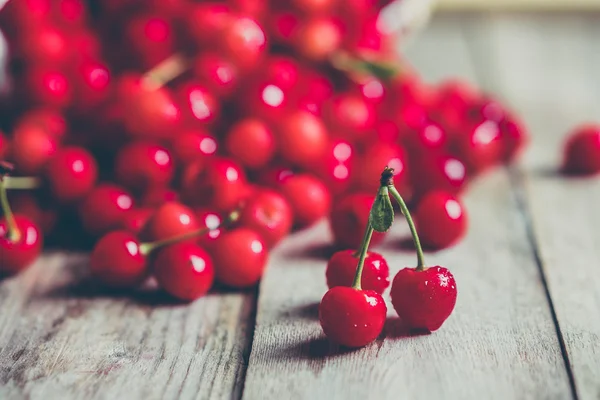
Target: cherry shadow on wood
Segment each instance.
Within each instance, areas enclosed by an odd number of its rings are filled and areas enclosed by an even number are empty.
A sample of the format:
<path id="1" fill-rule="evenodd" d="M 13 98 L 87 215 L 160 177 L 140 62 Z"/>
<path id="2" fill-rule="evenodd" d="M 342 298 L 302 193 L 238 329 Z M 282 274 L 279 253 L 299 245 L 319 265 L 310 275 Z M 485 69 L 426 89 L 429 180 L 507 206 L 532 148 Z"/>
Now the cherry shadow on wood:
<path id="1" fill-rule="evenodd" d="M 291 319 L 298 320 L 296 319 L 310 320 L 317 321 L 319 317 L 319 302 L 312 302 L 288 309 L 281 313 L 282 318 Z"/>

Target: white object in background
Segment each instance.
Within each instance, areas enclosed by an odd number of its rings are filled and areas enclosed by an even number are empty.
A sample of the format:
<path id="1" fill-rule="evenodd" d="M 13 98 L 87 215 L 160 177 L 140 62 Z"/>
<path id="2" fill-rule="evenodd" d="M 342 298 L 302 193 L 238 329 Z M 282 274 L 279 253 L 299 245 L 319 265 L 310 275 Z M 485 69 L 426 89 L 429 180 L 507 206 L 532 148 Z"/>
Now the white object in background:
<path id="1" fill-rule="evenodd" d="M 428 22 L 435 2 L 434 0 L 395 0 L 383 8 L 380 13 L 377 23 L 379 30 L 385 33 L 395 36 L 400 48 L 404 48 Z"/>

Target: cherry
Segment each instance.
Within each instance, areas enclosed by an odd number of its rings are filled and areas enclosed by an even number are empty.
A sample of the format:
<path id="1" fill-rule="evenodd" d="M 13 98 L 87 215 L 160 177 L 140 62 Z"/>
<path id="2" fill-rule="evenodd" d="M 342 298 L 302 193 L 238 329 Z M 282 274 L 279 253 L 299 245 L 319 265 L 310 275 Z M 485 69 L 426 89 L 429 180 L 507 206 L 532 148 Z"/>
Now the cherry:
<path id="1" fill-rule="evenodd" d="M 133 142 L 121 148 L 116 156 L 114 170 L 117 181 L 127 188 L 135 192 L 143 192 L 154 186 L 164 186 L 168 184 L 173 176 L 174 170 L 171 156 L 167 149 L 159 145 L 148 142 Z"/>
<path id="2" fill-rule="evenodd" d="M 327 263 L 326 272 L 327 284 L 330 289 L 339 286 L 344 286 L 348 287 L 352 286 L 353 281 L 359 259 L 359 255 L 356 250 L 342 250 L 333 254 Z M 371 290 L 381 295 L 390 284 L 388 264 L 381 254 L 374 252 L 367 252 L 364 263 L 362 279 L 362 287 L 366 290 Z"/>
<path id="3" fill-rule="evenodd" d="M 169 294 L 181 300 L 188 301 L 192 301 L 206 294 L 211 287 L 214 279 L 215 274 L 213 264 L 208 253 L 195 243 L 184 242 L 161 248 L 153 258 L 152 267 L 153 273 L 160 287 Z"/>
<path id="4" fill-rule="evenodd" d="M 133 50 L 137 59 L 141 61 L 143 67 L 152 67 L 172 54 L 174 38 L 172 25 L 170 20 L 157 14 L 149 14 L 135 16 L 128 22 L 125 34 L 125 38 L 129 49 Z"/>
<path id="5" fill-rule="evenodd" d="M 266 34 L 260 24 L 253 18 L 246 16 L 236 16 L 231 18 L 230 22 L 226 25 L 220 40 L 221 45 L 220 51 L 242 71 L 247 71 L 256 67 L 261 60 L 267 48 Z"/>
<path id="6" fill-rule="evenodd" d="M 374 126 L 376 119 L 376 115 L 373 106 L 366 101 L 363 97 L 357 94 L 348 92 L 335 96 L 326 104 L 324 112 L 325 118 L 333 132 L 337 133 L 350 140 L 353 140 L 365 136 Z"/>
<path id="7" fill-rule="evenodd" d="M 200 82 L 205 85 L 207 90 L 220 98 L 224 98 L 229 96 L 235 88 L 238 80 L 238 72 L 235 66 L 228 60 L 217 52 L 203 52 L 194 59 L 192 67 L 193 73 Z"/>
<path id="8" fill-rule="evenodd" d="M 52 0 L 18 0 L 8 2 L 0 14 L 2 17 L 2 24 L 6 23 L 8 25 L 12 28 L 25 29 L 30 28 L 34 28 L 40 24 L 47 21 L 51 14 Z"/>
<path id="9" fill-rule="evenodd" d="M 353 168 L 355 172 L 353 186 L 356 191 L 376 192 L 378 182 L 372 179 L 373 176 L 377 176 L 384 167 L 388 166 L 396 171 L 395 180 L 400 182 L 403 186 L 408 176 L 406 157 L 403 148 L 398 145 L 379 143 L 374 143 L 365 149 L 363 153 L 355 158 L 355 162 Z"/>
<path id="10" fill-rule="evenodd" d="M 338 195 L 347 192 L 352 181 L 352 170 L 355 153 L 351 143 L 342 139 L 331 140 L 323 157 L 310 168 L 331 190 L 333 195 Z"/>
<path id="11" fill-rule="evenodd" d="M 202 247 L 210 252 L 215 241 L 220 237 L 223 231 L 217 227 L 223 223 L 223 219 L 219 213 L 208 209 L 200 208 L 195 210 L 195 216 L 200 226 L 210 230 L 205 235 L 198 237 L 198 242 Z M 246 205 L 242 212 L 246 212 Z"/>
<path id="12" fill-rule="evenodd" d="M 577 127 L 570 133 L 564 145 L 562 167 L 564 173 L 576 175 L 592 175 L 600 172 L 600 125 L 589 123 Z"/>
<path id="13" fill-rule="evenodd" d="M 86 13 L 86 5 L 83 0 L 60 0 L 53 3 L 53 19 L 60 25 L 65 28 L 76 29 L 80 28 L 85 24 L 87 16 Z"/>
<path id="14" fill-rule="evenodd" d="M 238 206 L 240 202 L 246 198 L 247 192 L 247 184 L 245 175 L 243 170 L 237 163 L 230 159 L 221 157 L 214 157 L 207 161 L 204 169 L 197 169 L 193 163 L 187 169 L 192 170 L 193 174 L 187 174 L 184 172 L 185 177 L 181 184 L 182 196 L 187 202 L 197 206 L 213 207 L 217 210 L 222 211 L 228 211 Z"/>
<path id="15" fill-rule="evenodd" d="M 375 77 L 370 76 L 363 79 L 357 84 L 357 90 L 367 102 L 371 104 L 378 105 L 382 104 L 386 98 L 386 89 L 382 81 Z"/>
<path id="16" fill-rule="evenodd" d="M 480 172 L 493 165 L 498 162 L 502 152 L 501 141 L 501 135 L 499 125 L 495 122 L 486 120 L 471 127 L 466 134 L 458 135 L 454 138 L 455 142 L 453 146 L 458 157 L 463 160 L 468 169 L 474 173 Z"/>
<path id="17" fill-rule="evenodd" d="M 524 122 L 514 116 L 507 116 L 500 124 L 500 132 L 502 144 L 502 160 L 506 162 L 514 161 L 520 154 L 527 145 L 529 140 L 528 134 Z"/>
<path id="18" fill-rule="evenodd" d="M 63 138 L 67 131 L 67 123 L 64 116 L 54 110 L 47 108 L 35 108 L 37 109 L 32 109 L 24 113 L 18 120 L 13 128 L 13 137 L 16 133 L 15 132 L 26 127 L 36 127 L 42 129 L 56 138 L 59 139 Z"/>
<path id="19" fill-rule="evenodd" d="M 107 286 L 118 288 L 126 288 L 136 286 L 143 282 L 148 275 L 148 270 L 146 260 L 146 256 L 142 250 L 141 245 L 135 234 L 122 230 L 117 230 L 109 233 L 102 237 L 96 244 L 90 256 L 90 267 L 92 276 Z"/>
<path id="20" fill-rule="evenodd" d="M 374 291 L 356 289 L 352 287 L 338 286 L 327 291 L 319 306 L 319 320 L 325 335 L 334 342 L 344 346 L 352 348 L 363 347 L 376 339 L 383 329 L 385 323 L 387 308 L 381 295 Z"/>
<path id="21" fill-rule="evenodd" d="M 295 173 L 293 169 L 289 167 L 282 165 L 274 165 L 274 166 L 263 169 L 258 174 L 257 182 L 260 184 L 270 188 L 279 189 L 281 184 L 288 178 L 294 175 Z"/>
<path id="22" fill-rule="evenodd" d="M 428 153 L 416 158 L 411 165 L 410 175 L 415 197 L 419 197 L 432 190 L 441 190 L 453 194 L 459 193 L 466 185 L 467 181 L 467 173 L 465 165 L 459 159 L 443 154 L 434 154 Z"/>
<path id="23" fill-rule="evenodd" d="M 269 23 L 270 32 L 273 39 L 281 43 L 286 44 L 290 42 L 295 35 L 300 24 L 300 18 L 296 13 L 285 11 L 281 12 L 275 12 L 271 13 Z"/>
<path id="24" fill-rule="evenodd" d="M 29 102 L 35 105 L 41 105 L 58 108 L 63 108 L 70 104 L 72 91 L 71 85 L 67 77 L 63 72 L 45 67 L 35 67 L 27 71 L 24 82 L 26 95 Z"/>
<path id="25" fill-rule="evenodd" d="M 13 132 L 12 143 L 10 151 L 11 160 L 17 165 L 20 173 L 27 175 L 32 175 L 41 173 L 49 160 L 57 151 L 59 144 L 59 138 L 48 131 L 39 125 L 31 123 L 19 123 Z"/>
<path id="26" fill-rule="evenodd" d="M 50 159 L 46 168 L 46 179 L 51 192 L 55 199 L 63 203 L 73 202 L 82 199 L 91 191 L 95 184 L 98 174 L 98 168 L 95 159 L 88 151 L 83 148 L 75 146 L 69 146 L 59 149 Z"/>
<path id="27" fill-rule="evenodd" d="M 269 0 L 229 0 L 229 4 L 231 4 L 233 10 L 241 14 L 248 15 L 253 17 L 259 19 L 264 16 L 268 8 L 269 4 Z"/>
<path id="28" fill-rule="evenodd" d="M 397 273 L 392 282 L 391 295 L 392 303 L 394 308 L 404 323 L 411 328 L 421 330 L 434 331 L 440 328 L 453 311 L 457 297 L 457 291 L 455 279 L 448 269 L 439 266 L 424 268 L 404 268 Z"/>
<path id="29" fill-rule="evenodd" d="M 214 137 L 207 132 L 201 129 L 187 129 L 176 134 L 170 145 L 173 157 L 180 165 L 185 166 L 190 164 L 195 161 L 203 160 L 213 155 L 217 152 L 218 145 Z"/>
<path id="30" fill-rule="evenodd" d="M 182 112 L 186 122 L 192 127 L 210 125 L 214 123 L 219 115 L 220 111 L 220 106 L 216 98 L 201 84 L 194 81 L 190 81 L 177 88 L 175 95 L 182 106 Z"/>
<path id="31" fill-rule="evenodd" d="M 419 128 L 412 132 L 410 132 L 405 136 L 404 140 L 410 152 L 415 154 L 415 158 L 422 156 L 425 153 L 432 153 L 439 152 L 445 149 L 447 144 L 447 135 L 443 127 L 436 123 L 432 122 L 424 122 Z"/>
<path id="32" fill-rule="evenodd" d="M 285 160 L 297 165 L 307 167 L 320 159 L 326 150 L 328 140 L 326 128 L 321 119 L 308 112 L 302 111 L 295 111 L 286 115 L 278 125 L 277 139 L 279 147 L 279 151 Z"/>
<path id="33" fill-rule="evenodd" d="M 119 186 L 108 183 L 101 183 L 91 190 L 79 205 L 78 210 L 79 217 L 85 230 L 92 235 L 99 236 L 104 234 L 111 230 L 116 229 L 122 225 L 122 221 L 127 212 L 133 208 L 133 200 L 129 193 Z"/>
<path id="34" fill-rule="evenodd" d="M 107 98 L 109 93 L 110 73 L 108 67 L 101 62 L 89 59 L 87 59 L 77 64 L 75 71 L 73 83 L 74 85 L 74 96 L 77 100 L 74 105 L 81 110 L 88 110 L 100 104 Z"/>
<path id="35" fill-rule="evenodd" d="M 5 135 L 1 130 L 0 133 L 0 158 L 4 157 L 5 155 L 8 151 L 9 146 L 9 142 Z"/>
<path id="36" fill-rule="evenodd" d="M 294 47 L 301 56 L 313 61 L 325 61 L 329 55 L 339 48 L 342 41 L 342 30 L 339 22 L 330 17 L 315 17 L 302 21 L 294 38 Z"/>
<path id="37" fill-rule="evenodd" d="M 394 121 L 387 119 L 381 119 L 376 122 L 374 129 L 376 138 L 376 141 L 390 144 L 394 144 L 399 142 L 402 135 L 399 126 Z M 373 140 L 371 137 L 369 140 Z"/>
<path id="38" fill-rule="evenodd" d="M 139 200 L 139 204 L 144 207 L 158 207 L 162 205 L 166 202 L 177 201 L 179 196 L 178 192 L 168 187 L 162 186 L 152 186 L 142 194 Z"/>
<path id="39" fill-rule="evenodd" d="M 425 245 L 433 249 L 439 249 L 448 247 L 456 243 L 466 232 L 468 220 L 464 207 L 459 199 L 446 192 L 440 191 L 432 191 L 424 196 L 419 202 L 416 209 L 415 215 L 421 235 L 421 239 Z"/>
<path id="40" fill-rule="evenodd" d="M 475 121 L 488 120 L 498 123 L 502 123 L 507 117 L 507 113 L 503 106 L 499 102 L 494 99 L 487 97 L 476 100 L 478 101 L 472 105 L 468 112 L 470 118 L 474 119 Z"/>
<path id="41" fill-rule="evenodd" d="M 237 288 L 245 288 L 254 286 L 260 279 L 266 266 L 268 255 L 266 247 L 261 237 L 253 230 L 246 228 L 238 228 L 224 233 L 213 243 L 211 250 L 211 254 L 214 264 L 216 273 L 216 277 L 219 282 L 227 286 Z"/>
<path id="42" fill-rule="evenodd" d="M 330 11 L 336 4 L 338 0 L 292 0 L 292 5 L 299 10 L 311 15 L 318 14 L 326 13 Z"/>
<path id="43" fill-rule="evenodd" d="M 293 217 L 291 208 L 286 199 L 278 193 L 269 189 L 260 189 L 253 194 L 246 202 L 240 216 L 239 225 L 252 229 L 259 234 L 268 248 L 272 248 L 290 232 L 292 225 Z"/>
<path id="44" fill-rule="evenodd" d="M 60 66 L 67 62 L 71 54 L 68 41 L 66 35 L 60 30 L 48 25 L 43 25 L 24 32 L 19 36 L 18 50 L 27 61 L 34 64 Z"/>
<path id="45" fill-rule="evenodd" d="M 437 101 L 437 93 L 425 84 L 416 73 L 408 73 L 396 74 L 389 86 L 388 92 L 391 97 L 389 103 L 400 109 L 412 105 L 424 107 L 425 106 L 429 107 Z"/>
<path id="46" fill-rule="evenodd" d="M 68 37 L 70 47 L 75 55 L 84 58 L 88 58 L 97 59 L 101 53 L 101 45 L 97 35 L 90 30 L 79 28 L 77 34 L 73 34 Z"/>
<path id="47" fill-rule="evenodd" d="M 165 203 L 159 207 L 153 215 L 147 222 L 144 228 L 143 233 L 144 239 L 154 241 L 161 240 L 191 232 L 196 231 L 200 228 L 194 213 L 191 209 L 184 205 L 174 201 Z"/>
<path id="48" fill-rule="evenodd" d="M 275 150 L 275 141 L 271 129 L 263 122 L 257 119 L 248 118 L 239 121 L 231 127 L 225 138 L 225 148 L 230 156 L 237 160 L 243 165 L 250 168 L 259 168 L 264 166 L 269 162 L 273 155 Z"/>
<path id="49" fill-rule="evenodd" d="M 292 89 L 296 87 L 299 81 L 301 72 L 297 61 L 292 58 L 281 56 L 272 56 L 264 62 L 265 63 L 261 66 L 261 70 L 259 76 L 270 81 L 285 90 Z"/>
<path id="50" fill-rule="evenodd" d="M 355 193 L 345 196 L 333 209 L 329 218 L 329 222 L 336 246 L 342 248 L 358 248 L 362 240 L 362 234 L 366 229 L 369 222 L 369 216 L 371 207 L 375 199 L 373 194 Z M 383 240 L 385 233 L 375 232 L 374 233 L 370 243 L 374 246 L 378 244 Z"/>
<path id="51" fill-rule="evenodd" d="M 306 227 L 313 224 L 328 214 L 331 203 L 330 194 L 326 186 L 319 180 L 311 174 L 300 173 L 288 177 L 281 182 L 280 188 L 281 192 L 288 201 L 293 212 L 294 218 L 294 224 L 300 227 Z"/>
<path id="52" fill-rule="evenodd" d="M 231 18 L 231 12 L 229 6 L 226 4 L 215 2 L 205 2 L 201 3 L 195 3 L 189 13 L 185 16 L 186 26 L 186 30 L 194 42 L 200 46 L 211 45 L 218 41 L 223 34 L 226 27 L 230 24 Z"/>
<path id="53" fill-rule="evenodd" d="M 126 230 L 136 235 L 142 232 L 142 230 L 148 221 L 154 213 L 154 210 L 150 208 L 133 208 L 125 212 L 121 220 L 121 225 L 117 228 L 121 229 Z"/>
<path id="54" fill-rule="evenodd" d="M 450 129 L 460 131 L 470 108 L 477 103 L 480 95 L 478 91 L 468 83 L 459 79 L 449 79 L 438 85 L 435 99 L 433 107 L 434 113 L 437 118 Z"/>

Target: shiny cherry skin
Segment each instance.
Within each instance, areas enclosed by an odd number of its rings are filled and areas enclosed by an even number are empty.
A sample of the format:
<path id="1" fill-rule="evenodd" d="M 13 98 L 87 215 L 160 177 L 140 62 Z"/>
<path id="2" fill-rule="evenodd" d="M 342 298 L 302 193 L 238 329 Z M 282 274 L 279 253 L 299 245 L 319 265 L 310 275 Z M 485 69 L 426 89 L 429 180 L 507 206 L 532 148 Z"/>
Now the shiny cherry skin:
<path id="1" fill-rule="evenodd" d="M 248 71 L 258 66 L 267 49 L 267 40 L 265 32 L 259 22 L 253 18 L 246 16 L 236 16 L 231 18 L 230 23 L 226 26 L 220 39 L 221 46 L 219 51 L 242 71 Z"/>
<path id="2" fill-rule="evenodd" d="M 383 82 L 375 77 L 366 77 L 356 84 L 356 89 L 362 96 L 366 101 L 374 105 L 378 105 L 384 102 L 386 98 L 386 88 Z"/>
<path id="3" fill-rule="evenodd" d="M 59 140 L 63 138 L 67 131 L 67 122 L 64 116 L 60 113 L 50 108 L 41 107 L 39 108 L 31 109 L 23 114 L 18 120 L 13 128 L 13 136 L 16 135 L 16 131 L 28 127 L 34 127 L 39 128 L 55 137 Z"/>
<path id="4" fill-rule="evenodd" d="M 308 167 L 319 160 L 324 154 L 326 150 L 328 142 L 328 136 L 327 129 L 321 119 L 308 112 L 299 110 L 287 114 L 278 125 L 277 134 L 278 149 L 283 159 L 291 163 L 299 166 Z"/>
<path id="5" fill-rule="evenodd" d="M 493 121 L 497 123 L 501 123 L 505 120 L 507 116 L 507 112 L 503 106 L 499 102 L 492 98 L 485 97 L 479 99 L 473 104 L 469 110 L 468 114 L 470 118 L 476 121 L 484 120 L 488 120 Z"/>
<path id="6" fill-rule="evenodd" d="M 577 127 L 570 133 L 564 145 L 562 168 L 564 173 L 576 175 L 592 175 L 600 172 L 600 125 L 588 123 Z"/>
<path id="7" fill-rule="evenodd" d="M 509 115 L 500 124 L 500 132 L 502 144 L 501 158 L 505 162 L 511 162 L 517 159 L 529 143 L 529 135 L 525 123 L 517 117 L 513 115 Z"/>
<path id="8" fill-rule="evenodd" d="M 408 179 L 407 162 L 404 149 L 400 145 L 380 143 L 374 143 L 363 150 L 363 153 L 356 157 L 353 168 L 354 172 L 353 188 L 357 191 L 376 193 L 379 187 L 379 180 L 376 178 L 380 176 L 382 170 L 387 166 L 394 169 L 394 180 L 399 191 L 405 184 Z"/>
<path id="9" fill-rule="evenodd" d="M 337 286 L 327 291 L 319 305 L 319 318 L 322 329 L 329 340 L 340 345 L 351 348 L 363 347 L 372 342 L 381 334 L 386 320 L 387 307 L 381 295 L 371 290 L 360 290 L 344 286 Z"/>
<path id="10" fill-rule="evenodd" d="M 250 228 L 259 234 L 268 248 L 272 248 L 289 233 L 292 227 L 293 217 L 291 208 L 286 199 L 276 191 L 268 189 L 261 189 L 254 192 L 246 202 L 238 221 L 239 226 Z"/>
<path id="11" fill-rule="evenodd" d="M 397 273 L 392 282 L 391 293 L 392 304 L 402 321 L 410 328 L 432 332 L 440 328 L 452 312 L 455 306 L 457 297 L 457 289 L 454 277 L 448 269 L 438 266 L 425 268 L 422 272 L 412 268 L 404 268 Z"/>
<path id="12" fill-rule="evenodd" d="M 323 16 L 316 16 L 318 17 L 308 18 L 301 22 L 295 35 L 293 41 L 294 47 L 299 54 L 309 60 L 314 61 L 323 61 L 336 50 L 340 47 L 343 35 L 340 22 L 331 17 Z"/>
<path id="13" fill-rule="evenodd" d="M 160 287 L 166 292 L 177 299 L 185 301 L 192 301 L 201 297 L 209 291 L 213 283 L 215 273 L 212 261 L 208 253 L 197 244 L 192 242 L 182 242 L 158 249 L 156 253 L 153 257 L 152 266 L 153 273 Z"/>
<path id="14" fill-rule="evenodd" d="M 187 31 L 192 41 L 200 46 L 210 46 L 219 41 L 223 34 L 227 26 L 231 24 L 232 15 L 230 7 L 226 4 L 215 2 L 204 2 L 202 3 L 194 3 L 188 14 L 184 16 L 186 25 Z"/>
<path id="15" fill-rule="evenodd" d="M 220 105 L 216 97 L 202 84 L 196 81 L 189 81 L 177 87 L 174 95 L 180 103 L 184 121 L 188 126 L 195 127 L 210 126 L 216 121 L 220 113 Z"/>
<path id="16" fill-rule="evenodd" d="M 471 126 L 465 134 L 455 135 L 453 144 L 455 155 L 464 162 L 470 172 L 475 174 L 483 171 L 492 166 L 500 161 L 502 149 L 501 134 L 499 125 L 493 121 L 487 120 Z"/>
<path id="17" fill-rule="evenodd" d="M 348 92 L 340 94 L 334 97 L 325 105 L 324 114 L 325 119 L 332 130 L 334 132 L 349 140 L 354 140 L 365 136 L 374 127 L 376 120 L 376 115 L 374 107 L 367 102 L 363 97 L 358 94 Z"/>
<path id="18" fill-rule="evenodd" d="M 268 251 L 262 239 L 259 234 L 252 230 L 247 228 L 238 228 L 225 232 L 214 242 L 211 250 L 211 254 L 215 268 L 217 281 L 227 286 L 237 288 L 244 288 L 251 287 L 257 284 L 261 277 L 266 266 L 268 258 Z"/>
<path id="19" fill-rule="evenodd" d="M 275 150 L 275 139 L 272 131 L 267 124 L 262 121 L 257 119 L 248 118 L 236 122 L 230 129 L 226 135 L 225 140 L 225 148 L 228 154 L 242 164 L 243 166 L 256 169 L 264 166 L 270 161 L 274 154 Z"/>
<path id="20" fill-rule="evenodd" d="M 480 95 L 478 91 L 468 82 L 458 79 L 449 79 L 440 83 L 436 89 L 436 98 L 434 102 L 432 111 L 436 119 L 443 124 L 449 129 L 455 131 L 459 131 L 463 128 L 463 124 L 467 119 L 469 109 L 478 102 Z"/>
<path id="21" fill-rule="evenodd" d="M 270 13 L 267 25 L 268 25 L 270 32 L 270 36 L 275 41 L 282 44 L 290 44 L 300 26 L 301 18 L 297 13 L 284 10 L 280 12 L 274 10 Z"/>
<path id="22" fill-rule="evenodd" d="M 341 248 L 349 248 L 358 249 L 362 241 L 369 219 L 370 210 L 375 199 L 374 194 L 362 193 L 353 193 L 342 198 L 333 209 L 329 217 L 329 223 L 333 236 L 336 247 Z M 382 241 L 386 233 L 374 232 L 371 239 L 370 245 L 375 246 Z"/>
<path id="23" fill-rule="evenodd" d="M 196 219 L 195 214 L 191 209 L 181 203 L 172 201 L 166 203 L 159 207 L 147 223 L 142 234 L 143 239 L 147 241 L 153 241 L 167 239 L 183 234 L 198 230 L 200 227 Z"/>
<path id="24" fill-rule="evenodd" d="M 101 183 L 89 192 L 78 206 L 78 214 L 84 228 L 89 233 L 95 236 L 99 236 L 120 227 L 125 214 L 133 208 L 133 200 L 130 194 L 122 187 L 109 183 Z"/>
<path id="25" fill-rule="evenodd" d="M 453 194 L 457 194 L 465 188 L 467 183 L 467 170 L 463 162 L 456 158 L 445 154 L 437 154 L 425 153 L 412 162 L 410 172 L 411 184 L 414 190 L 414 196 L 418 198 L 428 192 L 435 190 L 441 190 Z"/>
<path id="26" fill-rule="evenodd" d="M 198 236 L 197 241 L 199 245 L 211 253 L 212 247 L 216 240 L 221 236 L 224 231 L 223 229 L 217 227 L 222 223 L 223 219 L 220 213 L 206 208 L 198 208 L 194 210 L 196 219 L 201 228 L 208 228 L 211 230 L 204 235 Z"/>
<path id="27" fill-rule="evenodd" d="M 248 117 L 258 118 L 269 123 L 276 123 L 281 120 L 285 113 L 289 108 L 290 100 L 290 91 L 275 78 L 261 75 L 256 77 L 243 88 L 243 95 L 238 100 L 238 106 L 244 111 L 244 115 Z"/>
<path id="28" fill-rule="evenodd" d="M 121 220 L 121 223 L 118 229 L 125 230 L 137 235 L 141 233 L 146 224 L 152 216 L 154 214 L 155 210 L 151 208 L 134 208 L 125 212 Z"/>
<path id="29" fill-rule="evenodd" d="M 238 70 L 229 60 L 217 52 L 203 52 L 194 59 L 192 67 L 194 74 L 199 81 L 203 83 L 208 91 L 220 98 L 226 98 L 230 96 L 238 83 Z"/>
<path id="30" fill-rule="evenodd" d="M 294 225 L 301 227 L 306 227 L 315 223 L 328 214 L 331 206 L 331 197 L 328 188 L 317 178 L 310 174 L 301 173 L 290 176 L 283 181 L 280 186 L 280 191 L 288 201 L 291 207 L 294 217 Z"/>
<path id="31" fill-rule="evenodd" d="M 405 135 L 404 140 L 411 154 L 415 154 L 415 157 L 419 157 L 426 153 L 438 153 L 446 149 L 448 142 L 447 134 L 443 127 L 437 123 L 428 121 L 419 126 L 419 128 Z"/>
<path id="32" fill-rule="evenodd" d="M 300 109 L 308 111 L 317 116 L 322 116 L 324 104 L 333 94 L 334 89 L 332 83 L 328 77 L 315 71 L 305 70 L 300 75 L 298 82 L 293 89 L 291 93 L 291 105 Z"/>
<path id="33" fill-rule="evenodd" d="M 294 88 L 298 85 L 301 74 L 300 67 L 296 59 L 284 56 L 270 56 L 261 66 L 261 70 L 259 74 L 261 77 L 270 80 L 284 90 L 289 90 Z"/>
<path id="34" fill-rule="evenodd" d="M 88 151 L 83 148 L 75 146 L 68 146 L 58 150 L 49 161 L 46 168 L 46 180 L 53 196 L 57 200 L 62 203 L 69 203 L 83 199 L 93 188 L 96 182 L 98 175 L 98 169 L 97 164 L 94 158 Z"/>
<path id="35" fill-rule="evenodd" d="M 359 259 L 357 252 L 354 250 L 342 250 L 333 254 L 327 263 L 326 272 L 327 285 L 330 289 L 337 286 L 342 286 L 351 287 L 353 283 L 354 278 Z M 389 267 L 385 259 L 381 254 L 374 252 L 367 252 L 363 269 L 361 285 L 364 290 L 372 290 L 381 295 L 386 290 L 390 283 L 389 274 Z"/>
<path id="36" fill-rule="evenodd" d="M 96 279 L 104 285 L 115 288 L 129 288 L 134 287 L 142 283 L 148 274 L 147 259 L 142 253 L 140 249 L 140 243 L 136 236 L 130 232 L 122 230 L 117 230 L 109 233 L 102 237 L 96 244 L 90 255 L 90 268 L 92 277 Z"/>
<path id="37" fill-rule="evenodd" d="M 445 192 L 439 191 L 432 191 L 424 196 L 418 203 L 414 216 L 415 217 L 421 243 L 426 247 L 434 250 L 446 248 L 451 246 L 458 242 L 465 235 L 468 225 L 468 220 L 465 208 L 460 200 L 456 197 Z"/>
<path id="38" fill-rule="evenodd" d="M 26 72 L 24 87 L 24 92 L 29 102 L 34 105 L 42 105 L 59 109 L 67 107 L 70 103 L 72 98 L 72 85 L 65 73 L 59 70 L 41 66 L 34 67 Z"/>
<path id="39" fill-rule="evenodd" d="M 34 261 L 41 252 L 43 241 L 42 233 L 36 224 L 26 217 L 21 215 L 14 214 L 15 222 L 21 234 L 19 241 L 14 241 L 8 238 L 8 227 L 5 217 L 0 218 L 0 275 L 11 275 L 19 272 L 24 269 Z"/>
<path id="40" fill-rule="evenodd" d="M 295 173 L 294 169 L 288 166 L 284 165 L 273 165 L 273 166 L 261 169 L 257 175 L 257 183 L 264 186 L 276 189 L 279 189 L 281 184 L 288 178 L 294 175 Z"/>
<path id="41" fill-rule="evenodd" d="M 218 148 L 218 144 L 214 136 L 202 129 L 185 129 L 176 134 L 170 144 L 170 147 L 173 159 L 177 161 L 178 165 L 185 166 L 190 164 L 210 157 L 216 154 Z"/>
<path id="42" fill-rule="evenodd" d="M 59 139 L 54 135 L 39 125 L 28 123 L 18 125 L 13 132 L 12 142 L 10 154 L 10 158 L 20 173 L 27 175 L 35 175 L 41 173 L 50 159 L 56 152 L 59 146 Z"/>
<path id="43" fill-rule="evenodd" d="M 171 155 L 166 148 L 154 143 L 153 142 L 133 142 L 121 148 L 117 154 L 115 160 L 114 171 L 117 181 L 127 188 L 135 193 L 143 192 L 154 186 L 164 186 L 168 185 L 173 176 L 174 171 L 174 167 Z"/>
<path id="44" fill-rule="evenodd" d="M 143 207 L 159 207 L 166 202 L 178 201 L 179 195 L 177 191 L 171 188 L 164 186 L 152 186 L 142 194 L 139 198 L 139 205 Z"/>
<path id="45" fill-rule="evenodd" d="M 60 66 L 65 64 L 71 55 L 69 44 L 66 34 L 61 30 L 49 25 L 43 25 L 33 29 L 25 31 L 18 37 L 18 51 L 24 59 L 34 64 Z"/>
<path id="46" fill-rule="evenodd" d="M 150 68 L 166 58 L 173 53 L 174 31 L 171 21 L 163 16 L 156 14 L 149 14 L 145 15 L 134 15 L 132 19 L 127 22 L 125 34 L 125 38 L 129 49 L 135 53 L 136 59 L 140 61 L 143 68 Z"/>
<path id="47" fill-rule="evenodd" d="M 353 164 L 355 155 L 354 146 L 349 142 L 343 139 L 331 139 L 324 154 L 310 169 L 313 172 L 324 182 L 331 191 L 334 196 L 337 196 L 347 192 L 352 182 L 353 173 Z"/>
<path id="48" fill-rule="evenodd" d="M 88 110 L 102 103 L 109 96 L 110 73 L 109 69 L 103 62 L 89 59 L 85 59 L 75 65 L 73 77 L 75 105 L 78 110 Z"/>
<path id="49" fill-rule="evenodd" d="M 187 179 L 181 183 L 182 196 L 187 203 L 197 206 L 211 207 L 219 211 L 229 212 L 239 206 L 240 202 L 246 198 L 247 194 L 247 183 L 244 171 L 236 162 L 231 159 L 220 157 L 214 157 L 209 160 L 203 169 L 194 174 L 186 176 Z M 193 163 L 188 167 L 194 167 Z"/>

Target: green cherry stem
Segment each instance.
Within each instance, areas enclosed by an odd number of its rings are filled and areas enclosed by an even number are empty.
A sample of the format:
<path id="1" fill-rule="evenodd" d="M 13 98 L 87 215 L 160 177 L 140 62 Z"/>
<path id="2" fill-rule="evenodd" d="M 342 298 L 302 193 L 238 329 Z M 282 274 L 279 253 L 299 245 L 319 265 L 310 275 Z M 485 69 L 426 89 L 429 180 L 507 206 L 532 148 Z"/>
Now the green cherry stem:
<path id="1" fill-rule="evenodd" d="M 374 230 L 370 223 L 368 223 L 365 232 L 360 248 L 359 259 L 353 283 L 351 287 L 358 290 L 362 290 L 361 283 L 362 277 L 362 273 L 368 249 Z"/>
<path id="2" fill-rule="evenodd" d="M 9 203 L 7 193 L 5 181 L 7 176 L 0 173 L 0 204 L 2 212 L 6 220 L 7 224 L 7 237 L 10 241 L 15 242 L 20 241 L 21 237 L 21 232 L 18 227 Z"/>
<path id="3" fill-rule="evenodd" d="M 19 190 L 34 189 L 39 188 L 41 184 L 41 180 L 36 177 L 19 177 L 5 176 L 4 181 L 5 189 L 11 190 L 15 190 L 15 189 Z"/>
<path id="4" fill-rule="evenodd" d="M 140 244 L 139 248 L 142 255 L 146 255 L 160 248 L 194 238 L 206 234 L 211 231 L 223 228 L 233 223 L 239 219 L 240 215 L 240 210 L 235 210 L 230 213 L 226 219 L 221 222 L 217 227 L 209 227 L 200 229 L 165 239 Z"/>

